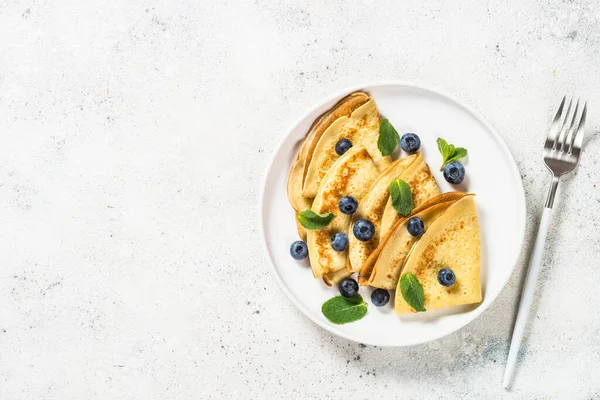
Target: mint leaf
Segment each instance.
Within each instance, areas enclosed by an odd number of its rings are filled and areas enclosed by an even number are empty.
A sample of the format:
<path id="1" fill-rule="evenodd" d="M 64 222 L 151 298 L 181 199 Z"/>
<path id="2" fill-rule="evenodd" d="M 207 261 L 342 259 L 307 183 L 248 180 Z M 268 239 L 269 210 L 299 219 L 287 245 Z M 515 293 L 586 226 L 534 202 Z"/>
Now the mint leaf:
<path id="1" fill-rule="evenodd" d="M 465 148 L 459 147 L 455 149 L 454 154 L 445 162 L 447 163 L 449 162 L 458 160 L 463 158 L 467 156 L 467 151 Z"/>
<path id="2" fill-rule="evenodd" d="M 442 169 L 445 164 L 446 164 L 447 160 L 447 159 L 451 157 L 455 150 L 455 149 L 454 145 L 450 144 L 447 143 L 444 139 L 440 138 L 437 139 L 438 150 L 439 150 L 441 155 L 442 155 L 443 162 Z"/>
<path id="3" fill-rule="evenodd" d="M 443 139 L 442 138 L 438 138 L 436 142 L 438 146 L 438 149 L 443 159 L 445 159 L 450 150 L 449 147 L 448 143 Z"/>
<path id="4" fill-rule="evenodd" d="M 460 147 L 456 148 L 453 144 L 449 144 L 443 139 L 438 137 L 437 141 L 438 149 L 442 157 L 443 161 L 439 171 L 442 171 L 444 167 L 447 163 L 461 159 L 467 156 L 467 149 Z"/>
<path id="5" fill-rule="evenodd" d="M 382 119 L 379 129 L 379 135 L 377 144 L 380 151 L 383 156 L 388 156 L 395 150 L 398 145 L 399 141 L 399 135 L 388 119 Z"/>
<path id="6" fill-rule="evenodd" d="M 303 227 L 310 230 L 318 230 L 323 228 L 327 226 L 332 222 L 335 217 L 333 213 L 318 214 L 308 209 L 303 211 L 298 214 L 298 220 Z"/>
<path id="7" fill-rule="evenodd" d="M 339 296 L 334 297 L 326 301 L 322 306 L 322 313 L 328 320 L 335 324 L 343 324 L 356 321 L 362 319 L 367 312 L 367 305 L 359 294 L 357 294 L 350 298 Z"/>
<path id="8" fill-rule="evenodd" d="M 400 287 L 402 296 L 407 303 L 418 312 L 427 311 L 424 307 L 424 293 L 423 288 L 417 279 L 412 273 L 403 274 L 400 280 Z"/>
<path id="9" fill-rule="evenodd" d="M 392 202 L 394 209 L 404 217 L 410 214 L 413 208 L 413 200 L 411 191 L 409 185 L 404 181 L 400 179 L 391 182 L 389 186 L 389 190 Z"/>

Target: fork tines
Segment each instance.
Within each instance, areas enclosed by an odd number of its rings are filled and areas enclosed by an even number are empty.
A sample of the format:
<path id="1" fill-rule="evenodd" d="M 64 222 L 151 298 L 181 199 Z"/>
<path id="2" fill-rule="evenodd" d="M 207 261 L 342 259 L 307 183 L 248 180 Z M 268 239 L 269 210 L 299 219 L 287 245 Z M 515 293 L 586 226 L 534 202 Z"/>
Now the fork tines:
<path id="1" fill-rule="evenodd" d="M 570 98 L 566 110 L 564 108 L 567 99 L 565 95 L 562 101 L 552 124 L 546 143 L 546 147 L 551 147 L 552 151 L 557 151 L 561 153 L 565 152 L 570 155 L 574 152 L 579 153 L 582 144 L 587 110 L 587 102 L 583 102 L 583 107 L 580 108 L 581 99 Z M 573 102 L 576 105 L 573 107 Z"/>

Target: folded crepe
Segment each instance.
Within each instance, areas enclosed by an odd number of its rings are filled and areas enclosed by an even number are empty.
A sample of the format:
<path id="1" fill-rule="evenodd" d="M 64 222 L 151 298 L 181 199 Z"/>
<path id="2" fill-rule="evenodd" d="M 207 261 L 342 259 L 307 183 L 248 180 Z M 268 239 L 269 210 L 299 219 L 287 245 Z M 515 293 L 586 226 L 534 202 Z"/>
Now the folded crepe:
<path id="1" fill-rule="evenodd" d="M 331 284 L 350 274 L 346 269 L 348 255 L 348 251 L 337 252 L 332 248 L 331 243 L 332 236 L 339 232 L 347 233 L 351 222 L 351 216 L 342 213 L 339 209 L 339 200 L 346 195 L 355 197 L 359 202 L 366 193 L 367 189 L 375 179 L 379 173 L 375 164 L 364 146 L 354 146 L 335 162 L 325 176 L 319 188 L 311 209 L 315 213 L 322 214 L 330 212 L 334 214 L 335 218 L 328 226 L 319 230 L 308 230 L 307 241 L 311 266 L 314 277 L 319 278 L 325 276 L 325 281 Z M 338 272 L 344 270 L 342 274 Z"/>
<path id="2" fill-rule="evenodd" d="M 309 130 L 301 146 L 295 162 L 292 167 L 288 176 L 287 189 L 288 198 L 291 204 L 296 211 L 302 211 L 308 208 L 312 205 L 312 199 L 316 194 L 312 196 L 302 196 L 302 190 L 304 179 L 306 173 L 316 146 L 320 138 L 330 125 L 341 118 L 347 118 L 358 108 L 367 102 L 371 98 L 365 93 L 359 92 L 355 92 L 342 99 L 329 110 L 316 119 Z"/>
<path id="3" fill-rule="evenodd" d="M 302 168 L 303 164 L 302 157 L 306 152 L 308 139 L 304 139 L 296 160 L 293 165 L 288 176 L 287 189 L 288 199 L 295 210 L 297 229 L 299 236 L 303 241 L 306 241 L 307 231 L 297 220 L 299 211 L 312 208 L 313 199 L 302 196 Z M 310 136 L 313 131 L 315 126 L 319 124 L 326 114 L 324 114 L 316 120 L 308 135 Z"/>
<path id="4" fill-rule="evenodd" d="M 379 246 L 370 255 L 359 271 L 359 284 L 364 286 L 368 285 L 379 288 L 390 289 L 395 289 L 402 269 L 412 247 L 419 240 L 409 233 L 407 229 L 408 220 L 414 216 L 419 217 L 424 222 L 425 232 L 429 229 L 432 223 L 457 201 L 467 194 L 460 192 L 449 192 L 429 199 L 412 211 L 411 215 L 404 217 L 397 221 L 389 232 L 381 238 Z"/>
<path id="5" fill-rule="evenodd" d="M 467 195 L 454 203 L 439 217 L 433 221 L 429 227 L 413 247 L 402 270 L 401 275 L 412 273 L 424 289 L 424 309 L 431 310 L 456 305 L 477 303 L 482 301 L 480 274 L 480 234 L 478 217 L 473 195 Z M 405 302 L 399 286 L 396 291 L 395 304 L 396 313 L 400 314 L 415 313 L 414 309 Z M 437 279 L 439 270 L 443 268 L 449 268 L 454 272 L 456 279 L 455 283 L 449 287 L 441 285 Z"/>
<path id="6" fill-rule="evenodd" d="M 305 165 L 309 164 L 317 142 L 330 125 L 340 118 L 350 116 L 352 112 L 367 102 L 371 98 L 365 93 L 359 92 L 355 92 L 342 99 L 329 110 L 317 118 L 313 123 L 302 143 L 296 159 L 289 172 L 287 184 L 287 192 L 290 203 L 296 211 L 296 216 L 297 230 L 301 239 L 305 241 L 307 237 L 307 230 L 298 223 L 297 216 L 299 212 L 311 208 L 313 202 L 313 198 L 303 196 L 302 189 L 304 178 L 306 171 Z"/>
<path id="7" fill-rule="evenodd" d="M 373 223 L 375 230 L 375 234 L 371 240 L 364 242 L 357 239 L 353 234 L 349 234 L 349 263 L 348 268 L 353 272 L 359 271 L 372 252 L 376 249 L 380 241 L 380 229 L 386 206 L 390 197 L 389 186 L 392 181 L 401 179 L 408 183 L 413 194 L 413 208 L 418 206 L 424 201 L 439 194 L 439 188 L 421 154 L 417 154 L 394 161 L 379 177 L 372 185 L 367 194 L 359 204 L 357 211 L 353 216 L 353 224 L 359 219 L 366 219 Z M 397 214 L 396 209 L 391 209 Z"/>
<path id="8" fill-rule="evenodd" d="M 302 144 L 297 158 L 289 172 L 287 184 L 287 191 L 289 202 L 296 211 L 301 211 L 311 207 L 313 199 L 302 196 L 302 178 L 303 160 L 302 155 L 307 149 L 307 138 L 302 143 Z"/>
<path id="9" fill-rule="evenodd" d="M 335 150 L 336 143 L 340 140 L 345 138 L 351 141 L 354 146 L 361 145 L 365 147 L 381 172 L 391 163 L 391 156 L 382 156 L 377 144 L 379 134 L 380 116 L 374 100 L 370 97 L 369 100 L 356 109 L 348 116 L 344 115 L 330 124 L 320 137 L 316 135 L 312 138 L 310 148 L 314 145 L 314 150 L 306 160 L 310 159 L 310 163 L 304 162 L 305 174 L 302 189 L 302 196 L 310 198 L 315 197 L 322 180 L 333 163 L 340 157 Z"/>
<path id="10" fill-rule="evenodd" d="M 417 153 L 417 159 L 412 163 L 399 178 L 403 180 L 409 185 L 413 199 L 413 208 L 419 207 L 425 201 L 439 194 L 439 189 L 435 180 L 430 170 L 421 153 Z M 385 208 L 381 222 L 381 230 L 380 234 L 383 238 L 395 223 L 400 219 L 401 215 L 394 209 L 391 197 L 389 197 Z"/>

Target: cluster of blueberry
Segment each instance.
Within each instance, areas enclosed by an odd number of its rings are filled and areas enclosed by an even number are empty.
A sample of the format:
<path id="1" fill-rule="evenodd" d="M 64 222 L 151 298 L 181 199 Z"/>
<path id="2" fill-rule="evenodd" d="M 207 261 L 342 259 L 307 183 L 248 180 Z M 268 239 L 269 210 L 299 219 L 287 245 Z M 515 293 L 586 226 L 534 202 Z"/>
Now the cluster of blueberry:
<path id="1" fill-rule="evenodd" d="M 375 230 L 373 223 L 365 219 L 360 219 L 354 224 L 353 233 L 356 238 L 361 241 L 369 241 L 374 236 Z M 338 205 L 340 210 L 343 214 L 350 215 L 354 214 L 358 207 L 358 201 L 353 196 L 345 196 L 340 199 Z M 346 233 L 342 232 L 338 232 L 332 236 L 331 243 L 333 249 L 338 252 L 346 251 L 349 242 Z M 303 241 L 297 241 L 292 244 L 290 251 L 293 258 L 299 260 L 306 258 L 308 255 L 308 249 L 306 243 Z"/>
<path id="2" fill-rule="evenodd" d="M 372 239 L 375 232 L 375 228 L 372 222 L 366 219 L 358 219 L 354 225 L 352 231 L 355 237 L 361 241 L 368 241 Z M 345 297 L 353 297 L 358 293 L 359 287 L 357 281 L 351 278 L 346 278 L 340 282 L 339 287 L 340 294 Z M 358 201 L 353 196 L 344 196 L 339 201 L 338 206 L 341 212 L 347 215 L 351 215 L 355 213 L 358 207 Z M 296 241 L 291 245 L 290 252 L 293 258 L 299 260 L 306 258 L 308 255 L 308 248 L 305 242 L 301 241 Z M 378 307 L 384 306 L 389 302 L 390 296 L 388 291 L 384 289 L 377 289 L 372 292 L 371 299 L 372 303 Z M 337 232 L 332 238 L 331 245 L 334 250 L 340 252 L 346 250 L 348 246 L 348 238 L 346 234 L 342 232 Z"/>
<path id="3" fill-rule="evenodd" d="M 352 278 L 345 278 L 340 282 L 339 287 L 339 291 L 342 296 L 349 298 L 354 296 L 358 294 L 359 288 L 357 281 Z M 374 306 L 379 307 L 385 306 L 390 300 L 390 295 L 388 291 L 384 289 L 378 288 L 373 291 L 371 295 L 371 301 Z"/>
<path id="4" fill-rule="evenodd" d="M 465 168 L 459 161 L 451 161 L 446 164 L 443 169 L 443 176 L 446 181 L 452 184 L 458 184 L 462 183 L 465 177 Z M 405 133 L 400 140 L 400 146 L 406 153 L 416 153 L 420 148 L 421 142 L 419 136 L 414 133 Z M 352 147 L 352 143 L 349 139 L 345 138 L 337 141 L 335 148 L 336 153 L 341 156 Z"/>

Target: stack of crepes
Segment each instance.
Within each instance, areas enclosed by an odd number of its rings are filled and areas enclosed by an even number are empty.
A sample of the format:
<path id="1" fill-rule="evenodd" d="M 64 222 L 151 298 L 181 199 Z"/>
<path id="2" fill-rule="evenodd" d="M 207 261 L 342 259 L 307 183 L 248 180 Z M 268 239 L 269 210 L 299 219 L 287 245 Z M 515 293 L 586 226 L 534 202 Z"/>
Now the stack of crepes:
<path id="1" fill-rule="evenodd" d="M 378 147 L 380 116 L 374 99 L 364 92 L 355 92 L 344 98 L 317 119 L 307 133 L 288 177 L 287 194 L 296 214 L 308 209 L 318 214 L 332 213 L 335 217 L 332 223 L 319 230 L 307 230 L 297 222 L 299 236 L 307 242 L 311 267 L 315 278 L 321 278 L 330 286 L 358 271 L 360 284 L 389 289 L 396 289 L 401 273 L 410 272 L 418 278 L 425 292 L 425 308 L 432 309 L 453 305 L 477 302 L 481 300 L 479 272 L 479 227 L 472 195 L 456 192 L 441 194 L 428 166 L 420 153 L 394 160 L 389 156 L 383 156 Z M 393 206 L 389 190 L 390 183 L 399 179 L 409 184 L 414 207 L 410 215 L 402 217 Z M 374 226 L 376 234 L 368 241 L 360 241 L 352 233 L 353 224 L 360 219 L 368 219 Z M 437 284 L 437 273 L 440 268 L 451 266 L 461 283 L 449 288 Z M 425 234 L 420 238 L 414 238 L 407 233 L 406 224 L 412 214 L 421 217 L 425 224 Z M 351 196 L 358 200 L 358 210 L 352 215 L 346 215 L 339 210 L 339 200 L 345 196 Z M 348 250 L 336 252 L 331 245 L 332 236 L 338 232 L 346 232 L 349 240 Z M 395 306 L 398 313 L 414 312 L 397 290 Z M 352 147 L 340 157 L 335 150 L 336 142 L 345 138 L 352 142 Z"/>

